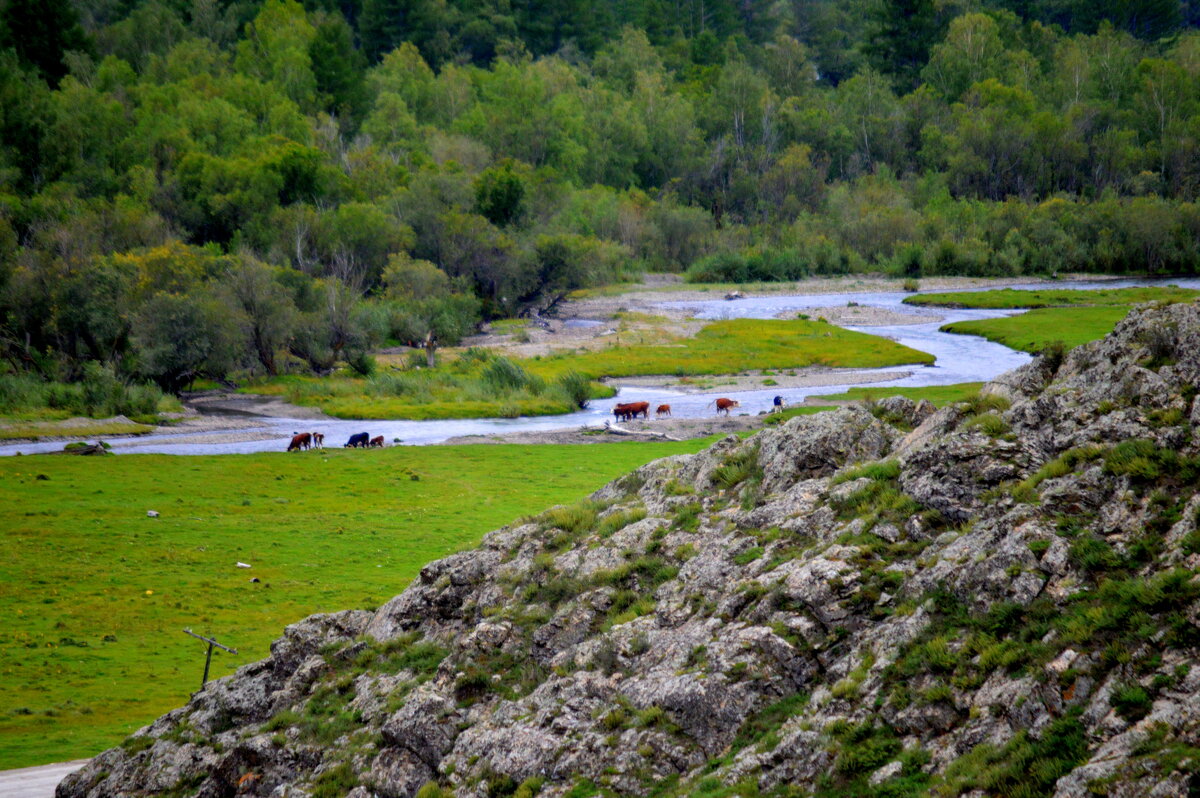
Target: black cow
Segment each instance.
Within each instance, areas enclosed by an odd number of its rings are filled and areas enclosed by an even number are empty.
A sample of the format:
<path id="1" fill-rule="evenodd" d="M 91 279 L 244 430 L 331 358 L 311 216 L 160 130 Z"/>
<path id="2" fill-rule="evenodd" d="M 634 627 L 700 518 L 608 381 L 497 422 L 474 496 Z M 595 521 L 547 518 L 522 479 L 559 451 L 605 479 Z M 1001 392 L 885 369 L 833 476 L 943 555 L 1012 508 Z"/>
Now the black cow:
<path id="1" fill-rule="evenodd" d="M 369 438 L 369 433 L 363 432 L 351 436 L 343 448 L 365 448 L 368 446 Z"/>

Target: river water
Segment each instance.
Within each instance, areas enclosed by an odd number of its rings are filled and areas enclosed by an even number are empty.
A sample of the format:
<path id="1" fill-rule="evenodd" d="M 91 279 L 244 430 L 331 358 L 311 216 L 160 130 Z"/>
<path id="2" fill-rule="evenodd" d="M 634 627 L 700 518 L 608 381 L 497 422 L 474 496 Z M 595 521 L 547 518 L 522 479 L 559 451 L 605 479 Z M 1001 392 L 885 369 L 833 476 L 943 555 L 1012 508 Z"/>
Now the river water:
<path id="1" fill-rule="evenodd" d="M 396 440 L 415 445 L 439 443 L 453 437 L 598 426 L 610 419 L 613 400 L 596 400 L 588 409 L 565 415 L 509 419 L 316 421 L 246 415 L 259 423 L 256 431 L 271 437 L 263 440 L 228 442 L 229 430 L 207 433 L 162 433 L 108 441 L 116 453 L 224 454 L 282 451 L 295 430 L 324 432 L 327 446 L 339 446 L 358 431 L 383 436 L 390 446 Z M 886 337 L 936 357 L 934 365 L 893 366 L 876 372 L 912 371 L 911 376 L 877 386 L 930 386 L 989 380 L 1028 361 L 1030 356 L 978 337 L 942 333 L 938 328 L 947 323 L 1014 315 L 1021 310 L 965 310 L 932 308 L 942 319 L 929 323 L 847 328 Z M 905 292 L 873 292 L 814 295 L 779 295 L 746 298 L 734 301 L 716 300 L 662 303 L 664 307 L 695 310 L 700 319 L 772 318 L 784 313 L 800 313 L 807 309 L 856 303 L 913 315 L 929 311 L 902 304 Z M 685 394 L 665 388 L 623 387 L 618 400 L 670 404 L 675 417 L 712 416 L 712 402 L 717 395 L 739 400 L 742 412 L 755 413 L 770 408 L 774 395 L 782 395 L 791 405 L 808 397 L 841 392 L 866 383 L 857 382 L 840 385 L 748 391 L 719 390 L 705 394 Z M 1200 289 L 1200 278 L 1183 279 L 1045 283 L 1011 287 L 1040 289 L 1111 288 L 1170 284 Z M 61 450 L 62 441 L 0 446 L 0 456 Z"/>

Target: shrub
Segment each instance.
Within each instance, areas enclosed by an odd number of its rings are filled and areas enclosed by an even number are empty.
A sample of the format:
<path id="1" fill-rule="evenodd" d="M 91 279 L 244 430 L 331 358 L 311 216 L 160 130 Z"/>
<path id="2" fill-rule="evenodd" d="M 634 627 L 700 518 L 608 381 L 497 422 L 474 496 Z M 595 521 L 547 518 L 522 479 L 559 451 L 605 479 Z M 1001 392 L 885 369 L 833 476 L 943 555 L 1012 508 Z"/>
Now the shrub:
<path id="1" fill-rule="evenodd" d="M 596 521 L 597 508 L 593 502 L 585 501 L 572 505 L 554 507 L 544 513 L 541 520 L 543 528 L 558 528 L 572 536 L 576 536 L 592 528 Z"/>
<path id="2" fill-rule="evenodd" d="M 356 351 L 347 354 L 346 361 L 349 368 L 358 375 L 368 378 L 374 375 L 377 370 L 377 364 L 374 358 L 370 354 L 365 351 Z"/>
<path id="3" fill-rule="evenodd" d="M 832 484 L 839 484 L 862 478 L 866 478 L 876 481 L 896 480 L 900 475 L 901 471 L 900 463 L 896 460 L 889 459 L 871 463 L 845 471 L 834 477 Z"/>
<path id="4" fill-rule="evenodd" d="M 1130 722 L 1136 722 L 1149 714 L 1152 704 L 1151 698 L 1144 688 L 1136 684 L 1124 684 L 1116 686 L 1110 697 L 1110 704 L 1121 717 Z"/>
<path id="5" fill-rule="evenodd" d="M 1087 535 L 1079 538 L 1072 543 L 1069 552 L 1069 559 L 1074 566 L 1090 574 L 1115 570 L 1123 567 L 1124 563 L 1122 559 L 1106 541 L 1091 535 Z"/>
<path id="6" fill-rule="evenodd" d="M 982 432 L 990 437 L 996 438 L 1007 434 L 1012 430 L 1005 420 L 994 412 L 988 412 L 974 417 L 965 425 L 969 429 L 978 429 Z"/>
<path id="7" fill-rule="evenodd" d="M 748 480 L 752 481 L 761 479 L 762 470 L 758 463 L 758 447 L 747 447 L 726 457 L 721 465 L 712 472 L 712 483 L 723 489 L 728 489 Z"/>
<path id="8" fill-rule="evenodd" d="M 349 763 L 343 762 L 322 772 L 314 781 L 312 794 L 313 798 L 341 798 L 358 785 L 357 777 Z"/>
<path id="9" fill-rule="evenodd" d="M 536 395 L 541 393 L 538 387 L 544 390 L 544 382 L 528 373 L 523 367 L 507 358 L 494 356 L 482 371 L 482 379 L 493 389 L 499 393 L 508 393 L 524 389 L 528 389 Z"/>
<path id="10" fill-rule="evenodd" d="M 1055 720 L 1042 730 L 1040 738 L 1033 738 L 1027 731 L 1022 731 L 1002 748 L 983 743 L 950 765 L 941 784 L 934 788 L 933 794 L 939 796 L 955 796 L 976 788 L 990 795 L 1046 795 L 1053 792 L 1054 782 L 1086 759 L 1087 743 L 1084 727 L 1078 718 L 1079 710 L 1074 710 L 1068 716 Z"/>
<path id="11" fill-rule="evenodd" d="M 762 547 L 753 547 L 739 554 L 733 558 L 734 562 L 739 566 L 746 565 L 762 557 L 764 550 Z"/>
<path id="12" fill-rule="evenodd" d="M 586 407 L 591 394 L 591 384 L 587 377 L 575 371 L 569 371 L 558 378 L 557 385 L 573 404 L 581 409 Z"/>
<path id="13" fill-rule="evenodd" d="M 646 517 L 646 511 L 644 507 L 639 507 L 624 511 L 613 512 L 599 521 L 597 528 L 597 534 L 604 538 L 608 537 L 627 526 Z"/>
<path id="14" fill-rule="evenodd" d="M 698 502 L 692 502 L 677 509 L 674 521 L 674 527 L 681 530 L 689 532 L 695 532 L 699 527 L 700 520 L 699 515 L 702 509 L 702 505 Z"/>
<path id="15" fill-rule="evenodd" d="M 1011 406 L 1011 401 L 1001 395 L 979 393 L 966 400 L 966 408 L 969 415 L 977 415 L 989 412 L 1003 412 Z"/>

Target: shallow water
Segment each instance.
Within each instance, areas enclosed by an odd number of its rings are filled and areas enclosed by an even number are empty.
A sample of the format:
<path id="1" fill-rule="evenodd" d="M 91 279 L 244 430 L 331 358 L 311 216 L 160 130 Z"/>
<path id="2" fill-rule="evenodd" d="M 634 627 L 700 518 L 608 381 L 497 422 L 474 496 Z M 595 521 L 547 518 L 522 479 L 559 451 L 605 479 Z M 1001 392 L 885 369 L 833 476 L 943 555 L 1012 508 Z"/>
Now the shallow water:
<path id="1" fill-rule="evenodd" d="M 980 338 L 939 332 L 938 327 L 953 321 L 994 318 L 1023 312 L 1018 310 L 966 310 L 926 309 L 901 304 L 911 294 L 900 292 L 866 292 L 849 294 L 755 297 L 732 301 L 720 299 L 691 302 L 662 303 L 664 307 L 694 309 L 701 319 L 772 318 L 779 314 L 854 302 L 912 315 L 933 312 L 944 317 L 933 323 L 848 328 L 889 338 L 936 357 L 934 366 L 892 366 L 875 372 L 913 371 L 910 377 L 874 386 L 930 386 L 988 380 L 1029 361 L 1029 355 Z M 390 446 L 397 437 L 405 444 L 435 444 L 457 436 L 529 431 L 544 431 L 601 425 L 611 417 L 612 400 L 597 400 L 586 410 L 564 415 L 531 418 L 418 421 L 331 420 L 313 421 L 261 416 L 261 428 L 239 432 L 261 432 L 269 439 L 224 443 L 220 439 L 240 431 L 219 431 L 211 433 L 169 433 L 109 441 L 116 453 L 224 454 L 285 450 L 293 432 L 314 431 L 326 434 L 326 447 L 339 447 L 354 433 L 366 432 L 372 437 L 382 434 Z M 706 394 L 686 394 L 662 388 L 629 387 L 621 389 L 618 400 L 670 404 L 675 417 L 711 417 L 716 396 L 725 396 L 741 402 L 740 412 L 754 414 L 770 408 L 774 395 L 781 395 L 792 405 L 811 395 L 836 394 L 865 383 L 856 382 L 843 385 L 740 391 L 717 390 Z M 1013 286 L 1039 289 L 1108 288 L 1170 284 L 1200 289 L 1200 278 L 1164 280 L 1129 280 Z M 63 441 L 45 443 L 0 445 L 0 455 L 62 450 Z M 178 443 L 185 434 L 188 438 L 213 437 L 214 443 Z M 245 416 L 234 411 L 220 411 Z"/>

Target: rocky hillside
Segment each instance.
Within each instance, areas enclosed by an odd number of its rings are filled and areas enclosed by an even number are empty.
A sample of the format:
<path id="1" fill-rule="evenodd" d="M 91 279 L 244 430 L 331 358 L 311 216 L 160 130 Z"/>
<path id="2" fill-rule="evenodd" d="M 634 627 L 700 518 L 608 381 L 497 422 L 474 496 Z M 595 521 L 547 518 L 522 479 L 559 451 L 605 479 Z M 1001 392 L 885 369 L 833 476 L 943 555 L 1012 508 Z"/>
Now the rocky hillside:
<path id="1" fill-rule="evenodd" d="M 429 564 L 410 588 L 380 609 L 315 616 L 289 627 L 268 658 L 215 683 L 62 783 L 60 798 L 125 795 L 438 796 L 742 795 L 1184 795 L 1200 786 L 1200 668 L 1191 667 L 1200 638 L 1200 494 L 1200 401 L 1200 306 L 1137 309 L 1109 338 L 1062 355 L 1051 353 L 991 384 L 974 401 L 938 410 L 900 398 L 794 420 L 745 440 L 727 438 L 701 454 L 656 461 L 598 491 L 581 505 L 555 508 L 489 534 L 479 549 Z"/>

